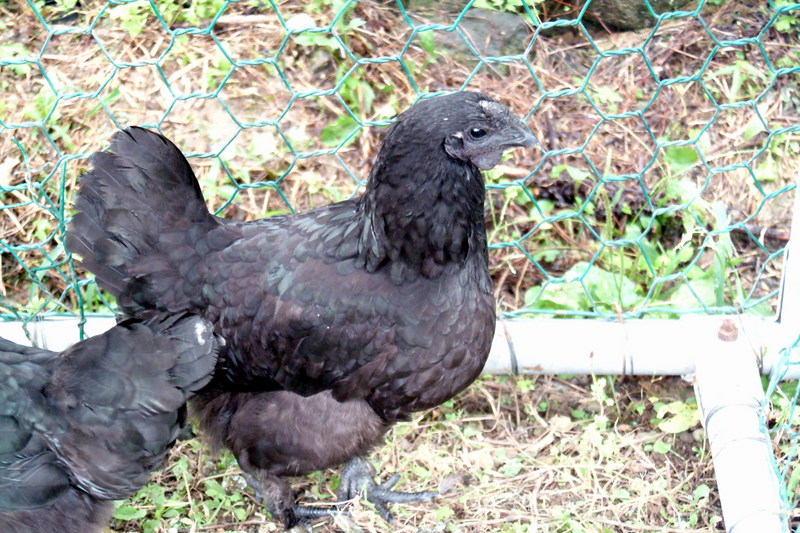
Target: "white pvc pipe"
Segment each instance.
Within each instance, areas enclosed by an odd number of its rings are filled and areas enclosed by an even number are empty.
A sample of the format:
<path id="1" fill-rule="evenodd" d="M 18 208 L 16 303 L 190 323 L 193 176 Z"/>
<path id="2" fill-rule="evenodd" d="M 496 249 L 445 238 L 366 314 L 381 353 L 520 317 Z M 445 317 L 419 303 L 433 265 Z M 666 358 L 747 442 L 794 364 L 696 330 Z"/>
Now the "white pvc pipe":
<path id="1" fill-rule="evenodd" d="M 711 331 L 716 332 L 724 320 L 732 319 L 738 326 L 742 340 L 751 346 L 751 358 L 757 359 L 762 373 L 769 374 L 779 361 L 779 349 L 786 346 L 778 325 L 773 320 L 747 316 L 737 317 L 689 315 L 680 319 L 646 319 L 612 322 L 593 320 L 547 319 L 499 321 L 494 342 L 485 371 L 492 373 L 515 371 L 522 373 L 550 374 L 641 375 L 675 375 L 688 376 L 695 372 L 698 340 Z M 800 377 L 800 368 L 791 368 L 785 379 Z"/>
<path id="2" fill-rule="evenodd" d="M 24 345 L 34 345 L 56 351 L 62 351 L 81 339 L 78 318 L 49 318 L 40 320 L 32 320 L 26 324 L 18 321 L 0 321 L 0 337 Z M 84 327 L 85 337 L 92 336 L 105 332 L 117 323 L 113 317 L 93 317 L 86 320 Z"/>
<path id="3" fill-rule="evenodd" d="M 674 375 L 689 376 L 696 370 L 697 340 L 709 331 L 716 331 L 727 317 L 691 315 L 681 319 L 645 319 L 614 322 L 595 320 L 555 319 L 510 320 L 498 322 L 492 349 L 484 371 L 488 373 L 578 374 L 613 375 Z M 764 359 L 759 361 L 761 372 L 767 374 L 775 367 L 780 348 L 787 346 L 777 324 L 771 320 L 745 316 L 734 317 L 742 336 L 750 345 L 754 355 L 765 351 Z M 36 320 L 28 323 L 27 330 L 37 344 L 59 352 L 79 340 L 78 318 Z M 21 322 L 0 322 L 0 337 L 24 344 L 30 344 Z M 86 320 L 85 329 L 87 335 L 97 335 L 115 324 L 114 318 L 93 317 Z M 792 368 L 784 379 L 800 378 L 800 368 Z"/>
<path id="4" fill-rule="evenodd" d="M 709 331 L 704 335 L 695 339 L 694 353 L 696 357 L 695 389 L 702 420 L 710 446 L 726 530 L 729 533 L 788 533 L 788 510 L 782 495 L 782 482 L 777 475 L 769 436 L 761 421 L 760 415 L 765 404 L 765 398 L 752 348 L 741 336 L 734 322 L 730 321 L 721 326 L 719 332 Z"/>

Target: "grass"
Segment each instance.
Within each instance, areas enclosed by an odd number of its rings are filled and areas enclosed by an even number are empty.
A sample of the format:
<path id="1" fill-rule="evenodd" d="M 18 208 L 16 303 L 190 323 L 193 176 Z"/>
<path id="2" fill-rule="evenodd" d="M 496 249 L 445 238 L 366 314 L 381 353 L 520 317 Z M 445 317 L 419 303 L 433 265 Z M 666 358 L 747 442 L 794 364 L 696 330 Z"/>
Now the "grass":
<path id="1" fill-rule="evenodd" d="M 402 490 L 442 489 L 447 494 L 430 504 L 394 505 L 395 527 L 387 526 L 368 505 L 357 501 L 352 507 L 353 521 L 322 522 L 314 531 L 471 532 L 574 532 L 707 531 L 721 528 L 714 480 L 701 430 L 693 413 L 671 428 L 667 423 L 682 416 L 675 405 L 686 406 L 691 397 L 691 386 L 676 379 L 625 379 L 485 376 L 458 398 L 394 428 L 371 458 L 383 476 L 400 471 Z M 153 483 L 122 509 L 122 516 L 138 513 L 136 520 L 115 523 L 114 531 L 198 531 L 235 532 L 280 531 L 248 492 L 233 459 L 226 453 L 214 460 L 196 440 L 184 441 L 173 450 L 168 466 L 154 477 Z M 293 481 L 302 502 L 332 501 L 338 472 L 328 471 Z"/>
<path id="2" fill-rule="evenodd" d="M 526 121 L 543 146 L 539 151 L 515 151 L 487 176 L 490 261 L 499 311 L 516 316 L 654 317 L 719 310 L 773 314 L 800 152 L 797 36 L 800 16 L 786 11 L 767 29 L 768 8 L 732 0 L 706 3 L 701 16 L 664 20 L 655 31 L 613 33 L 593 28 L 544 30 L 515 48 L 525 56 L 499 64 L 443 47 L 452 35 L 428 25 L 429 20 L 451 22 L 445 14 L 417 10 L 405 17 L 391 4 L 331 0 L 279 1 L 280 20 L 267 1 L 159 3 L 159 17 L 146 1 L 107 6 L 99 0 L 34 4 L 55 31 L 50 37 L 25 1 L 0 3 L 0 281 L 0 313 L 23 318 L 49 313 L 108 312 L 114 305 L 70 260 L 61 243 L 78 176 L 119 127 L 135 123 L 157 127 L 189 154 L 211 210 L 241 221 L 319 206 L 359 194 L 380 142 L 384 122 L 415 101 L 418 92 L 471 88 L 499 97 Z M 453 485 L 446 497 L 432 504 L 396 507 L 397 531 L 421 533 L 498 531 L 509 532 L 705 531 L 722 529 L 713 475 L 689 386 L 677 379 L 488 376 L 452 402 L 396 427 L 372 458 L 382 472 L 402 472 L 402 488 L 416 490 Z M 213 458 L 197 439 L 181 441 L 153 483 L 118 509 L 113 531 L 278 531 L 247 489 L 230 455 Z M 785 415 L 795 403 L 792 390 L 779 389 L 775 419 L 786 424 L 775 437 L 778 456 L 791 458 L 797 447 Z M 294 481 L 303 500 L 332 499 L 337 473 L 330 471 Z M 389 531 L 366 505 L 354 505 L 354 524 L 339 524 L 344 531 Z M 725 46 L 710 57 L 714 39 L 730 41 L 759 34 L 760 45 Z M 520 11 L 519 1 L 490 2 L 484 4 L 495 10 Z M 183 31 L 207 26 L 223 5 L 211 35 Z M 800 474 L 790 470 L 786 478 L 796 491 Z"/>

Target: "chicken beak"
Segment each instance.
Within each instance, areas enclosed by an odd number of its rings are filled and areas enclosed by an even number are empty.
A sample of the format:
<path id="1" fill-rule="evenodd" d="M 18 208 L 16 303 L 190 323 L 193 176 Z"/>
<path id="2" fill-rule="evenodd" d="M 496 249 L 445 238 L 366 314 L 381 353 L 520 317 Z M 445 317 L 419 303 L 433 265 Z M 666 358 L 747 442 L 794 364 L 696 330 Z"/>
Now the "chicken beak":
<path id="1" fill-rule="evenodd" d="M 523 147 L 531 147 L 540 146 L 536 138 L 523 126 L 521 125 L 516 127 L 510 127 L 502 142 L 502 148 Z"/>

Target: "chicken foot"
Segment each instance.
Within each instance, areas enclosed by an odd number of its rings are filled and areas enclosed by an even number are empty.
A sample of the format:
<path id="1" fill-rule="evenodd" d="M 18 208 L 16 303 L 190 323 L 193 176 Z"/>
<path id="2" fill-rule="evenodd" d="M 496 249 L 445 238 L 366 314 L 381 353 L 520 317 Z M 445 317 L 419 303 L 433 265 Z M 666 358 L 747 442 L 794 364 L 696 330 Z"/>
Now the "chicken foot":
<path id="1" fill-rule="evenodd" d="M 403 492 L 391 490 L 401 476 L 397 472 L 384 482 L 378 485 L 373 479 L 376 473 L 374 467 L 363 457 L 357 456 L 348 461 L 342 471 L 339 490 L 336 492 L 340 502 L 350 500 L 360 495 L 373 504 L 382 518 L 390 523 L 395 522 L 387 504 L 394 503 L 427 502 L 439 496 L 439 491 Z"/>
<path id="2" fill-rule="evenodd" d="M 244 471 L 243 476 L 248 484 L 255 490 L 257 501 L 265 505 L 273 517 L 282 521 L 286 529 L 290 530 L 296 526 L 303 528 L 307 533 L 312 533 L 311 521 L 316 519 L 330 517 L 339 514 L 348 514 L 335 507 L 302 506 L 296 503 L 292 492 L 288 484 L 280 477 L 267 474 L 262 476 L 256 477 Z"/>
<path id="3" fill-rule="evenodd" d="M 440 495 L 438 491 L 403 492 L 391 490 L 401 477 L 397 472 L 380 485 L 374 481 L 375 469 L 364 457 L 356 456 L 346 463 L 342 471 L 339 488 L 337 492 L 338 500 L 336 507 L 305 506 L 297 504 L 288 483 L 281 477 L 269 474 L 255 476 L 243 471 L 244 480 L 255 490 L 257 501 L 266 505 L 268 511 L 276 518 L 282 521 L 287 530 L 299 525 L 310 533 L 312 529 L 310 521 L 322 518 L 332 517 L 339 514 L 350 515 L 342 509 L 342 504 L 357 497 L 361 497 L 373 504 L 381 517 L 389 523 L 395 523 L 387 504 L 396 503 L 427 502 Z"/>

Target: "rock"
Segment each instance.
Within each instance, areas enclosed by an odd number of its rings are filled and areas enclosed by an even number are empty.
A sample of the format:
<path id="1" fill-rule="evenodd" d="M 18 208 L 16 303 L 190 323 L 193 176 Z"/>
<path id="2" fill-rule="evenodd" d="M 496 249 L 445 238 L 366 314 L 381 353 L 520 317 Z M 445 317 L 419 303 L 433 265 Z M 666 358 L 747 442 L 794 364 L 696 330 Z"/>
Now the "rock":
<path id="1" fill-rule="evenodd" d="M 656 20 L 641 0 L 592 0 L 587 12 L 583 18 L 584 22 L 594 25 L 602 25 L 615 30 L 636 30 L 654 26 Z M 655 14 L 680 10 L 690 0 L 649 0 Z M 565 12 L 565 5 L 554 0 L 545 0 L 545 10 L 551 18 L 556 14 Z M 574 0 L 569 3 L 579 9 L 586 5 L 586 0 Z M 570 6 L 569 12 L 577 16 L 577 12 Z"/>
<path id="2" fill-rule="evenodd" d="M 484 57 L 497 57 L 507 55 L 517 55 L 523 53 L 529 36 L 533 31 L 521 16 L 515 14 L 479 8 L 472 8 L 463 17 L 459 26 L 463 34 L 468 37 L 477 51 Z M 470 51 L 463 40 L 457 34 L 453 33 L 460 43 L 457 47 L 462 47 L 464 51 Z"/>
<path id="3" fill-rule="evenodd" d="M 467 38 L 478 53 L 484 57 L 496 57 L 508 55 L 517 55 L 522 53 L 532 30 L 521 15 L 481 8 L 470 8 L 461 20 L 459 26 L 461 33 Z M 451 23 L 459 16 L 464 6 L 464 2 L 424 0 L 403 0 L 406 9 L 423 18 L 429 18 L 438 22 Z M 457 32 L 436 32 L 436 45 L 462 56 L 476 56 L 465 41 Z M 442 21 L 441 13 L 446 16 L 446 21 Z"/>

